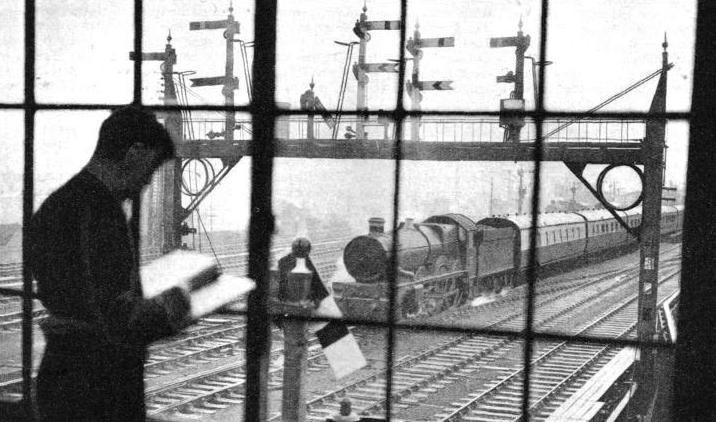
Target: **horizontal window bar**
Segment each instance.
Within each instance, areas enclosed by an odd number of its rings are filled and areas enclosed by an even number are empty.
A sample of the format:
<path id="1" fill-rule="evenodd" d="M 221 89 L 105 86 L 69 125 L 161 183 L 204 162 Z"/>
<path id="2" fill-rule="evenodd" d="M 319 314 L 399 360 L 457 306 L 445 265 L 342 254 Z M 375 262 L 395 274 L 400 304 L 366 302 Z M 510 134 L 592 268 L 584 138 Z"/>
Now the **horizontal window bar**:
<path id="1" fill-rule="evenodd" d="M 693 116 L 691 112 L 675 112 L 653 113 L 647 111 L 641 112 L 608 112 L 604 111 L 591 113 L 576 111 L 571 112 L 561 111 L 545 111 L 540 112 L 536 111 L 527 111 L 516 113 L 514 115 L 536 118 L 612 118 L 616 119 L 631 118 L 639 119 L 648 118 L 664 118 L 672 120 L 680 120 L 689 119 Z M 475 111 L 453 110 L 443 110 L 397 111 L 376 109 L 360 111 L 354 110 L 342 110 L 340 115 L 353 116 L 382 116 L 400 118 L 415 116 L 500 116 L 500 112 L 493 110 Z M 143 105 L 148 109 L 159 111 L 188 110 L 195 111 L 224 111 L 247 112 L 255 111 L 252 106 L 195 105 Z M 127 104 L 35 104 L 30 107 L 39 110 L 108 110 L 124 106 Z M 294 110 L 275 108 L 272 114 L 276 116 L 305 115 L 309 113 L 305 110 Z M 30 106 L 17 103 L 0 103 L 0 109 L 22 109 Z M 327 110 L 328 113 L 336 113 L 336 110 Z M 265 110 L 260 111 L 265 114 Z M 315 115 L 319 114 L 316 110 Z"/>

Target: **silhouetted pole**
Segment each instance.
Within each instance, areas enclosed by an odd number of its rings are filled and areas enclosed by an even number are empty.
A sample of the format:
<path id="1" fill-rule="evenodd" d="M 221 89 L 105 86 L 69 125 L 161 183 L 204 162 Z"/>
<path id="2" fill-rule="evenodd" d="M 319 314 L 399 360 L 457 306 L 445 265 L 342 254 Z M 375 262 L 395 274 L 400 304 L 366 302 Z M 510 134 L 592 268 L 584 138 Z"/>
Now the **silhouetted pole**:
<path id="1" fill-rule="evenodd" d="M 649 342 L 657 339 L 656 325 L 657 321 L 657 313 L 660 232 L 663 162 L 665 143 L 665 133 L 666 119 L 659 117 L 650 117 L 646 122 L 646 136 L 644 140 L 644 196 L 642 208 L 643 215 L 640 230 L 640 271 L 638 285 L 638 308 L 637 333 L 640 342 Z M 629 420 L 640 420 L 653 409 L 657 388 L 654 370 L 656 361 L 656 348 L 641 346 L 635 364 L 637 387 L 634 397 L 634 404 L 630 406 Z M 662 56 L 663 68 L 650 109 L 650 113 L 665 113 L 668 61 L 666 38 L 662 45 L 664 49 Z"/>
<path id="2" fill-rule="evenodd" d="M 307 369 L 308 349 L 307 321 L 286 319 L 283 323 L 284 337 L 284 362 L 282 408 L 282 420 L 286 422 L 304 422 L 306 417 L 306 396 L 305 381 Z M 285 314 L 310 316 L 314 305 L 309 300 L 312 276 L 312 272 L 307 268 L 306 261 L 308 255 L 301 256 L 295 252 L 296 264 L 288 275 L 286 294 L 283 305 Z"/>

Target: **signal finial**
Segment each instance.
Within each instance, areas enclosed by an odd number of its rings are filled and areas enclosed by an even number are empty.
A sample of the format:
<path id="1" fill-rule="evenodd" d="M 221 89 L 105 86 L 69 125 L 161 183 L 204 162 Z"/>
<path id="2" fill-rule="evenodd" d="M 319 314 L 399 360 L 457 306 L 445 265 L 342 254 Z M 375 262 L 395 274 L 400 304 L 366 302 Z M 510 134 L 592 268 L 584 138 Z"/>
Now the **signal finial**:
<path id="1" fill-rule="evenodd" d="M 230 0 L 229 11 L 230 14 L 232 14 L 234 9 L 233 8 L 233 0 Z"/>
<path id="2" fill-rule="evenodd" d="M 662 44 L 662 47 L 664 48 L 665 52 L 668 46 L 667 35 L 666 30 L 664 33 L 664 40 Z"/>
<path id="3" fill-rule="evenodd" d="M 523 25 L 523 17 L 521 13 L 520 16 L 518 24 L 518 32 L 521 33 L 522 33 Z"/>
<path id="4" fill-rule="evenodd" d="M 364 5 L 362 9 L 364 13 L 367 12 L 367 0 L 364 0 Z"/>
<path id="5" fill-rule="evenodd" d="M 314 80 L 314 75 L 312 75 L 311 81 L 309 85 L 309 86 L 312 91 L 315 85 Z"/>
<path id="6" fill-rule="evenodd" d="M 170 45 L 172 38 L 171 33 L 171 29 L 168 30 L 167 43 L 169 43 Z"/>

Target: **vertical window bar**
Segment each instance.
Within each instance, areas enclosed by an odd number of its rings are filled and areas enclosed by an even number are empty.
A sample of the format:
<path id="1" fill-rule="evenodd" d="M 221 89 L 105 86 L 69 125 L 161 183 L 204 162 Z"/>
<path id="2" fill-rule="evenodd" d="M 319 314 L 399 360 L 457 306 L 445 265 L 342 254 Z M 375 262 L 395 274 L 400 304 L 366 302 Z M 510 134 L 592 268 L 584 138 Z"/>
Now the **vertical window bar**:
<path id="1" fill-rule="evenodd" d="M 269 280 L 269 260 L 271 236 L 274 228 L 274 219 L 272 213 L 272 173 L 274 149 L 274 131 L 275 117 L 277 113 L 275 101 L 276 29 L 277 0 L 255 1 L 256 9 L 254 13 L 255 42 L 253 68 L 253 93 L 250 106 L 252 115 L 253 132 L 252 149 L 251 213 L 249 231 L 249 275 L 256 281 L 257 287 L 249 296 L 247 316 L 246 361 L 252 363 L 247 365 L 245 414 L 244 421 L 263 421 L 267 419 L 268 374 L 270 346 L 270 316 L 268 310 Z"/>
<path id="2" fill-rule="evenodd" d="M 23 182 L 23 225 L 22 248 L 23 275 L 22 316 L 22 379 L 23 407 L 28 418 L 33 414 L 32 409 L 31 391 L 32 381 L 32 316 L 33 312 L 32 291 L 32 277 L 28 268 L 26 259 L 29 255 L 29 242 L 26 230 L 29 225 L 33 210 L 34 182 L 34 130 L 36 106 L 35 99 L 35 5 L 35 0 L 25 0 L 25 71 L 24 92 L 25 96 L 24 107 L 24 159 Z"/>
<path id="3" fill-rule="evenodd" d="M 534 335 L 533 329 L 536 275 L 536 234 L 538 219 L 541 179 L 541 164 L 543 157 L 543 138 L 545 75 L 545 66 L 539 66 L 539 76 L 536 106 L 536 135 L 534 153 L 534 176 L 532 206 L 532 226 L 530 232 L 529 264 L 527 271 L 527 292 L 526 315 L 524 337 L 524 375 L 522 405 L 522 420 L 528 422 L 530 418 L 529 410 L 530 406 L 530 377 Z M 546 60 L 547 26 L 547 21 L 549 4 L 548 0 L 542 0 L 540 22 L 539 60 Z"/>
<path id="4" fill-rule="evenodd" d="M 397 229 L 399 221 L 400 189 L 400 181 L 402 157 L 402 141 L 405 112 L 403 101 L 403 82 L 405 78 L 405 56 L 406 28 L 407 0 L 400 0 L 400 14 L 399 69 L 397 95 L 395 112 L 393 113 L 395 120 L 395 148 L 394 152 L 395 162 L 393 208 L 393 232 Z M 397 256 L 397 235 L 393 236 L 388 285 L 388 294 L 389 304 L 386 358 L 386 401 L 385 411 L 387 420 L 391 421 L 392 407 L 392 398 L 393 374 L 392 370 L 395 347 L 395 335 L 397 287 L 397 271 L 398 267 Z"/>
<path id="5" fill-rule="evenodd" d="M 133 60 L 134 70 L 133 103 L 139 106 L 142 102 L 141 94 L 142 84 L 142 51 L 143 23 L 143 0 L 134 0 L 134 49 L 137 59 Z"/>
<path id="6" fill-rule="evenodd" d="M 704 230 L 705 226 L 714 224 L 713 199 L 716 195 L 716 171 L 711 158 L 716 151 L 716 122 L 713 118 L 716 87 L 713 83 L 713 70 L 716 63 L 716 26 L 712 25 L 716 18 L 716 10 L 711 2 L 700 0 L 697 4 L 695 52 L 693 75 L 692 105 L 690 118 L 686 186 L 686 199 L 683 217 L 682 271 L 680 279 L 681 289 L 677 327 L 678 337 L 675 348 L 672 420 L 700 420 L 713 419 L 716 390 L 712 387 L 716 374 L 716 367 L 713 363 L 713 346 L 716 341 L 715 319 L 716 296 L 714 292 L 713 275 L 716 269 L 713 253 L 716 243 L 716 236 L 713 230 Z"/>

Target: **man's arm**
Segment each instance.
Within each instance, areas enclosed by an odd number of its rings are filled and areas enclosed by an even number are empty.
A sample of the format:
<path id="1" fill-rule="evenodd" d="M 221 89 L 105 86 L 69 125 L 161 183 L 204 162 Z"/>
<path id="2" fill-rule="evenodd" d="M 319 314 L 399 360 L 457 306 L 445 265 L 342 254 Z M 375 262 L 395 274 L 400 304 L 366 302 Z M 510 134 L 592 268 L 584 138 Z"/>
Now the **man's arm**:
<path id="1" fill-rule="evenodd" d="M 134 268 L 133 253 L 124 221 L 108 218 L 102 215 L 90 215 L 81 229 L 81 243 L 86 280 L 93 291 L 94 305 L 100 325 L 105 328 L 107 336 L 114 341 L 138 345 L 145 345 L 151 342 L 174 333 L 189 323 L 190 304 L 188 294 L 179 288 L 173 288 L 149 300 L 143 298 L 139 281 L 138 268 Z"/>

